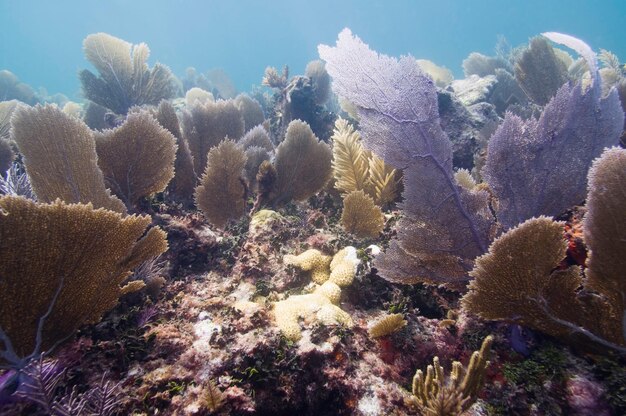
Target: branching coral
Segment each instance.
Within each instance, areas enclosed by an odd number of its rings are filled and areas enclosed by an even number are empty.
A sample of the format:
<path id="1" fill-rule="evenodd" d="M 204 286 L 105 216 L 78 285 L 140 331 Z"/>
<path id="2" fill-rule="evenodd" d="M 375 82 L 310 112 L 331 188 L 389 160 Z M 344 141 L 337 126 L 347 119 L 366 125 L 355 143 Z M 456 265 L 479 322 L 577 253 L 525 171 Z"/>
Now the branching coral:
<path id="1" fill-rule="evenodd" d="M 136 204 L 142 198 L 158 192 L 163 192 L 174 175 L 174 163 L 177 149 L 175 137 L 160 125 L 148 112 L 142 111 L 137 113 L 131 113 L 120 127 L 100 133 L 96 132 L 96 149 L 98 156 L 98 163 L 104 175 L 105 182 L 114 193 L 125 202 L 129 208 Z"/>
<path id="2" fill-rule="evenodd" d="M 417 370 L 412 382 L 412 392 L 423 415 L 438 416 L 458 416 L 468 409 L 476 400 L 480 391 L 484 385 L 485 370 L 489 365 L 489 358 L 493 337 L 488 335 L 484 340 L 479 351 L 475 351 L 471 357 L 470 362 L 466 368 L 458 361 L 453 362 L 450 376 L 446 380 L 443 369 L 439 363 L 438 357 L 433 358 L 433 365 L 428 365 L 426 377 L 421 370 Z"/>
<path id="3" fill-rule="evenodd" d="M 195 192 L 195 198 L 196 204 L 213 225 L 220 227 L 224 227 L 228 220 L 242 216 L 245 210 L 246 189 L 243 182 L 243 178 L 246 156 L 243 150 L 234 142 L 230 140 L 225 140 L 209 152 L 207 166 Z"/>
<path id="4" fill-rule="evenodd" d="M 345 194 L 355 191 L 362 190 L 372 198 L 376 204 L 383 206 L 397 198 L 398 188 L 398 176 L 395 169 L 385 164 L 383 160 L 363 148 L 359 134 L 346 120 L 339 118 L 335 123 L 335 129 L 332 137 L 333 143 L 333 173 L 336 180 L 335 187 Z"/>
<path id="5" fill-rule="evenodd" d="M 144 261 L 165 251 L 167 247 L 164 232 L 157 228 L 146 230 L 151 221 L 149 217 L 127 216 L 103 209 L 94 210 L 91 204 L 66 204 L 59 200 L 51 204 L 37 204 L 22 197 L 0 196 L 0 291 L 2 298 L 0 305 L 0 365 L 19 368 L 30 358 L 50 349 L 70 336 L 82 325 L 99 321 L 103 313 L 113 308 L 122 294 L 140 289 L 144 283 L 136 281 L 122 286 L 132 270 Z"/>
<path id="6" fill-rule="evenodd" d="M 341 288 L 351 284 L 356 273 L 356 268 L 360 262 L 356 256 L 356 249 L 352 247 L 346 247 L 338 252 L 332 259 L 316 250 L 309 250 L 297 256 L 285 256 L 285 263 L 293 265 L 307 271 L 311 271 L 313 281 L 319 284 L 313 293 L 292 296 L 275 304 L 274 313 L 277 325 L 285 337 L 295 342 L 301 338 L 301 331 L 299 319 L 314 320 L 326 325 L 340 324 L 348 327 L 352 326 L 352 320 L 348 314 L 335 305 L 340 301 Z"/>
<path id="7" fill-rule="evenodd" d="M 175 91 L 175 85 L 173 81 L 173 76 L 168 68 L 158 63 L 150 70 L 147 65 L 147 61 L 150 51 L 145 43 L 133 45 L 123 40 L 105 33 L 98 33 L 87 36 L 83 43 L 85 55 L 101 75 L 97 76 L 88 70 L 83 70 L 79 73 L 84 95 L 90 100 L 118 114 L 125 114 L 132 106 L 145 104 L 156 105 L 163 99 L 173 98 Z"/>
<path id="8" fill-rule="evenodd" d="M 65 114 L 55 106 L 48 105 L 43 107 L 39 105 L 35 107 L 21 107 L 16 110 L 12 120 L 12 139 L 16 142 L 21 154 L 34 191 L 40 202 L 52 202 L 59 198 L 68 203 L 91 203 L 97 208 L 102 207 L 119 212 L 126 212 L 124 205 L 118 198 L 111 196 L 105 185 L 103 175 L 98 166 L 95 142 L 92 132 L 82 121 Z"/>

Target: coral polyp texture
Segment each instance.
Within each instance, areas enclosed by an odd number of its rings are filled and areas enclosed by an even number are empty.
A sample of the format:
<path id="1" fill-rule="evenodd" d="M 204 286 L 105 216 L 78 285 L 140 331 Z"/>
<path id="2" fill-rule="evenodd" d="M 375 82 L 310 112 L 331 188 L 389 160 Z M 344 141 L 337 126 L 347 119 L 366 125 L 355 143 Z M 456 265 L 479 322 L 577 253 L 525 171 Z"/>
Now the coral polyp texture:
<path id="1" fill-rule="evenodd" d="M 310 271 L 312 281 L 318 285 L 312 293 L 301 295 L 294 295 L 276 303 L 274 307 L 274 313 L 276 324 L 286 338 L 292 341 L 298 341 L 302 336 L 299 320 L 302 319 L 309 324 L 314 321 L 324 325 L 338 324 L 349 327 L 353 325 L 350 315 L 337 306 L 341 295 L 341 287 L 349 286 L 353 281 L 360 261 L 356 255 L 356 249 L 352 247 L 346 247 L 335 254 L 332 258 L 314 249 L 306 251 L 298 256 L 286 255 L 284 262 L 295 266 L 304 271 Z"/>
<path id="2" fill-rule="evenodd" d="M 472 52 L 462 63 L 464 74 L 454 79 L 449 62 L 437 60 L 453 51 L 439 48 L 440 57 L 381 55 L 346 28 L 333 45 L 318 45 L 319 58 L 257 73 L 258 86 L 239 92 L 246 70 L 264 68 L 252 59 L 238 70 L 220 54 L 234 48 L 249 25 L 245 13 L 237 15 L 241 23 L 200 45 L 180 40 L 198 33 L 192 19 L 183 30 L 155 22 L 160 36 L 144 35 L 161 61 L 185 56 L 187 46 L 196 60 L 229 69 L 186 69 L 178 79 L 165 65 L 149 63 L 149 49 L 100 32 L 86 37 L 83 50 L 93 69 L 80 71 L 81 96 L 66 96 L 28 87 L 9 71 L 0 71 L 0 100 L 0 128 L 0 415 L 233 415 L 358 415 L 626 415 L 626 192 L 626 119 L 626 68 L 619 55 L 566 34 L 547 31 L 518 46 L 499 36 L 493 54 Z M 135 21 L 159 16 L 151 4 Z M 169 39 L 177 49 L 174 55 L 160 40 Z M 165 36 L 172 27 L 179 32 L 173 39 Z M 23 79 L 35 79 L 36 65 Z M 308 14 L 294 13 L 305 25 Z M 100 7 L 103 22 L 110 7 Z M 186 68 L 174 60 L 172 69 Z"/>

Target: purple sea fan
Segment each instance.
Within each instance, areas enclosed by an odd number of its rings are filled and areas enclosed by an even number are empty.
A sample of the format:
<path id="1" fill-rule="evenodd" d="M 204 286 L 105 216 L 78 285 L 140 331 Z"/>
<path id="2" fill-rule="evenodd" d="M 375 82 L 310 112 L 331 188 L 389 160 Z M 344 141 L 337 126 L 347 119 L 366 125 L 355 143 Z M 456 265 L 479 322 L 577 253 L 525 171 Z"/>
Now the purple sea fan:
<path id="1" fill-rule="evenodd" d="M 588 45 L 573 37 L 556 33 L 545 33 L 549 39 L 572 47 L 586 59 L 591 73 L 592 85 L 586 88 L 580 82 L 576 84 L 568 83 L 562 86 L 545 108 L 539 119 L 524 120 L 513 114 L 507 113 L 504 120 L 489 142 L 487 162 L 482 174 L 499 201 L 498 220 L 506 230 L 532 217 L 543 215 L 557 216 L 572 206 L 584 202 L 587 186 L 587 172 L 593 160 L 600 156 L 604 148 L 617 145 L 623 128 L 624 116 L 617 92 L 613 87 L 606 97 L 601 97 L 601 80 L 597 73 L 596 56 Z"/>
<path id="2" fill-rule="evenodd" d="M 491 236 L 494 222 L 487 203 L 487 193 L 479 190 L 469 190 L 459 187 L 454 178 L 451 143 L 440 125 L 436 88 L 430 78 L 420 70 L 414 58 L 404 55 L 399 60 L 374 52 L 348 29 L 344 29 L 339 35 L 336 48 L 320 44 L 318 48 L 321 58 L 326 61 L 326 68 L 333 79 L 333 89 L 338 95 L 354 104 L 358 111 L 364 145 L 389 164 L 404 171 L 404 201 L 402 205 L 405 215 L 398 225 L 398 238 L 392 242 L 389 249 L 377 259 L 375 265 L 387 280 L 403 283 L 429 282 L 434 283 L 455 283 L 465 281 L 475 257 L 486 251 Z"/>

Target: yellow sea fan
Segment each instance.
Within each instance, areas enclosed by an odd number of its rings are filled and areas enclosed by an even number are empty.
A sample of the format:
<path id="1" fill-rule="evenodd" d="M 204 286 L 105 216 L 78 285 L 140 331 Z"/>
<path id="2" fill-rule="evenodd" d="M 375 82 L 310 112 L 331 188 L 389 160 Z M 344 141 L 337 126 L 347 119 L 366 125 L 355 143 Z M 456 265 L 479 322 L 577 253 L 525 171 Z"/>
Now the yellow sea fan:
<path id="1" fill-rule="evenodd" d="M 358 190 L 364 190 L 367 185 L 368 179 L 368 157 L 360 141 L 360 136 L 346 120 L 339 118 L 335 123 L 335 129 L 332 137 L 333 143 L 333 174 L 336 180 L 335 187 L 340 191 L 345 194 Z"/>
<path id="2" fill-rule="evenodd" d="M 370 152 L 369 153 L 368 162 L 369 166 L 368 171 L 368 182 L 370 190 L 369 194 L 373 197 L 375 203 L 380 206 L 383 206 L 394 201 L 398 197 L 399 177 L 396 170 L 384 163 L 381 158 Z"/>

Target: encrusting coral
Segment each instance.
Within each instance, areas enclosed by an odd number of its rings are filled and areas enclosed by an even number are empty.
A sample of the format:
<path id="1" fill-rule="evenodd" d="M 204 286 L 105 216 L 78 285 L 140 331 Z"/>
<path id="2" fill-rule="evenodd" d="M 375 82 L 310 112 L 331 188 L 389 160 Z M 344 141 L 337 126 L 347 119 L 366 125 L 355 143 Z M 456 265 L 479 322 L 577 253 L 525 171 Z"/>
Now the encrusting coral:
<path id="1" fill-rule="evenodd" d="M 40 202 L 52 202 L 59 198 L 68 203 L 92 203 L 95 208 L 103 207 L 118 212 L 126 212 L 123 202 L 111 195 L 105 187 L 104 177 L 97 163 L 96 147 L 92 131 L 81 121 L 62 112 L 58 107 L 50 105 L 42 106 L 38 105 L 34 107 L 19 107 L 12 118 L 12 138 L 17 144 L 35 193 Z"/>
<path id="2" fill-rule="evenodd" d="M 326 325 L 340 324 L 349 327 L 353 325 L 352 320 L 348 314 L 335 305 L 340 301 L 341 288 L 351 284 L 356 273 L 356 269 L 360 261 L 357 257 L 355 248 L 350 246 L 338 251 L 332 259 L 317 250 L 308 250 L 298 256 L 285 256 L 284 262 L 295 266 L 305 271 L 311 271 L 312 280 L 319 285 L 312 293 L 301 295 L 294 295 L 276 303 L 274 307 L 274 314 L 277 326 L 288 340 L 296 341 L 301 338 L 301 331 L 299 319 L 307 321 L 313 320 Z"/>
<path id="3" fill-rule="evenodd" d="M 209 152 L 206 168 L 195 193 L 196 204 L 213 225 L 220 227 L 224 227 L 228 220 L 242 216 L 245 210 L 246 187 L 244 185 L 243 178 L 246 156 L 243 150 L 232 140 L 225 140 Z"/>
<path id="4" fill-rule="evenodd" d="M 484 385 L 486 369 L 489 365 L 489 358 L 493 337 L 489 336 L 483 340 L 480 350 L 473 353 L 466 369 L 458 360 L 453 362 L 450 376 L 446 380 L 443 369 L 439 363 L 438 357 L 433 358 L 433 365 L 428 365 L 426 377 L 421 370 L 417 370 L 412 382 L 412 392 L 420 410 L 424 415 L 443 416 L 458 416 L 467 410 L 476 400 L 480 391 Z"/>
<path id="5" fill-rule="evenodd" d="M 143 262 L 164 252 L 167 248 L 164 232 L 157 228 L 146 229 L 152 220 L 146 216 L 126 216 L 104 209 L 94 209 L 91 204 L 67 204 L 59 200 L 50 204 L 38 204 L 22 197 L 0 196 L 0 291 L 2 298 L 0 305 L 0 365 L 18 368 L 28 358 L 49 350 L 70 336 L 83 324 L 99 322 L 103 314 L 115 306 L 121 295 L 140 289 L 144 282 L 136 281 L 122 285 L 132 270 Z"/>
<path id="6" fill-rule="evenodd" d="M 284 258 L 284 263 L 288 265 L 292 265 L 304 271 L 310 271 L 312 281 L 318 284 L 321 284 L 328 280 L 330 273 L 330 265 L 332 258 L 331 256 L 325 255 L 318 250 L 314 249 L 310 249 L 296 256 L 294 255 L 286 255 Z"/>
<path id="7" fill-rule="evenodd" d="M 144 43 L 133 45 L 123 40 L 105 33 L 98 33 L 87 36 L 83 43 L 86 58 L 90 61 L 99 72 L 99 77 L 88 70 L 82 70 L 79 75 L 85 97 L 94 102 L 118 114 L 126 114 L 131 107 L 138 105 L 158 105 L 162 99 L 172 98 L 175 93 L 175 86 L 172 73 L 166 66 L 157 63 L 150 70 L 146 64 L 150 53 L 148 46 Z"/>
<path id="8" fill-rule="evenodd" d="M 170 181 L 174 176 L 174 165 L 177 148 L 176 140 L 172 134 L 160 125 L 155 118 L 146 111 L 142 111 L 129 114 L 123 124 L 117 128 L 95 133 L 96 151 L 98 155 L 98 164 L 103 173 L 105 182 L 112 191 L 130 208 L 137 204 L 140 199 L 155 193 L 164 191 Z"/>

